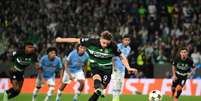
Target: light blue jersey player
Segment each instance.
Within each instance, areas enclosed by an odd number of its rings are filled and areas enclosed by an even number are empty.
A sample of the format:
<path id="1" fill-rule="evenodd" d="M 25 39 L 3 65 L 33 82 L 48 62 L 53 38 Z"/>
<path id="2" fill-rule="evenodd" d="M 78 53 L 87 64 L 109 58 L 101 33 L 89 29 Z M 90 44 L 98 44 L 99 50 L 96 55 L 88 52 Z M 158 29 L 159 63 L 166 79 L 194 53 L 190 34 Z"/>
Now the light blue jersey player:
<path id="1" fill-rule="evenodd" d="M 124 81 L 125 71 L 125 67 L 122 63 L 120 59 L 120 57 L 117 57 L 117 56 L 113 58 L 113 65 L 114 67 L 112 76 L 113 86 L 112 94 L 113 96 L 113 100 L 111 101 L 119 101 L 119 95 L 121 94 L 123 79 Z M 124 36 L 122 39 L 122 43 L 117 44 L 119 50 L 120 50 L 127 58 L 130 53 L 131 49 L 131 47 L 129 46 L 130 40 L 129 36 Z"/>
<path id="2" fill-rule="evenodd" d="M 58 91 L 56 99 L 56 101 L 60 101 L 60 97 L 62 94 L 62 92 L 66 86 L 68 84 L 73 80 L 79 81 L 76 83 L 80 83 L 77 85 L 80 85 L 78 89 L 75 89 L 75 95 L 73 99 L 73 101 L 77 101 L 78 100 L 78 96 L 83 89 L 84 88 L 85 80 L 85 76 L 83 70 L 83 66 L 84 68 L 87 64 L 89 57 L 88 53 L 86 51 L 86 47 L 79 44 L 76 48 L 77 49 L 75 49 L 69 53 L 69 55 L 64 58 L 64 65 L 65 69 L 62 81 L 62 83 L 59 88 Z"/>
<path id="3" fill-rule="evenodd" d="M 43 83 L 47 83 L 49 87 L 49 89 L 47 93 L 47 96 L 46 96 L 44 101 L 48 101 L 53 94 L 54 90 L 55 82 L 55 72 L 59 70 L 60 70 L 60 74 L 62 71 L 62 67 L 63 67 L 61 59 L 57 56 L 56 57 L 57 51 L 58 50 L 54 47 L 49 47 L 47 51 L 47 55 L 44 55 L 40 60 L 40 72 L 37 77 L 36 82 L 36 87 L 33 92 L 32 101 L 35 101 L 36 97 L 39 92 L 40 88 L 45 84 Z"/>

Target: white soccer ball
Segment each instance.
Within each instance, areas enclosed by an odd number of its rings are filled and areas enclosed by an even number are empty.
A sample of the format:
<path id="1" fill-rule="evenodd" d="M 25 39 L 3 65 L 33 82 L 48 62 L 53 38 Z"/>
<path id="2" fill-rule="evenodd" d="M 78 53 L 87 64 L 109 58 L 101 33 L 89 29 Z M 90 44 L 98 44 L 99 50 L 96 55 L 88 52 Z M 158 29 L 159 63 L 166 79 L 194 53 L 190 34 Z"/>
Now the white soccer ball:
<path id="1" fill-rule="evenodd" d="M 160 91 L 158 90 L 154 90 L 150 92 L 149 95 L 149 101 L 162 101 L 162 95 Z"/>

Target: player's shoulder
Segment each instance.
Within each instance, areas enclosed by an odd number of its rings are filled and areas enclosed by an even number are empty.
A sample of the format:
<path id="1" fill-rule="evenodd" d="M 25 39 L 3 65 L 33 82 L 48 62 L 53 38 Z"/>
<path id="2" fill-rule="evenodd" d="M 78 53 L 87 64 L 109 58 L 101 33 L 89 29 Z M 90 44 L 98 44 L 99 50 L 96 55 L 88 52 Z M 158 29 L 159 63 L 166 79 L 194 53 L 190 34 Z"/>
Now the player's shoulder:
<path id="1" fill-rule="evenodd" d="M 127 47 L 128 50 L 131 50 L 131 48 L 129 44 Z"/>
<path id="2" fill-rule="evenodd" d="M 89 54 L 86 52 L 83 54 L 87 57 L 89 57 Z"/>
<path id="3" fill-rule="evenodd" d="M 187 58 L 187 62 L 189 63 L 193 63 L 193 62 L 192 58 L 188 57 L 190 58 Z"/>
<path id="4" fill-rule="evenodd" d="M 74 49 L 68 54 L 71 55 L 77 54 L 77 50 L 75 49 Z"/>
<path id="5" fill-rule="evenodd" d="M 120 46 L 122 46 L 122 43 L 117 43 L 118 48 Z"/>
<path id="6" fill-rule="evenodd" d="M 41 60 L 43 60 L 48 59 L 48 55 L 43 55 L 41 58 Z"/>
<path id="7" fill-rule="evenodd" d="M 61 61 L 61 57 L 57 56 L 55 56 L 55 58 L 57 61 Z"/>

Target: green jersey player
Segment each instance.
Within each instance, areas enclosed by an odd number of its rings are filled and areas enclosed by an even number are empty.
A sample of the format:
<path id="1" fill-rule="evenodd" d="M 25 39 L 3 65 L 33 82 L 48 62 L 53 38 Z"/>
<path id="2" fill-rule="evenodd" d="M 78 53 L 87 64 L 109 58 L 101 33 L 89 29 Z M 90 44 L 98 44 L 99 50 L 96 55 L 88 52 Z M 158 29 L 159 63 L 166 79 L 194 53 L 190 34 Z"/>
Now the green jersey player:
<path id="1" fill-rule="evenodd" d="M 57 37 L 56 42 L 61 43 L 68 42 L 66 43 L 76 42 L 84 45 L 87 47 L 87 51 L 89 54 L 89 58 L 90 66 L 92 69 L 93 78 L 94 82 L 94 86 L 95 90 L 94 94 L 90 97 L 88 101 L 97 101 L 100 95 L 101 97 L 102 93 L 102 90 L 105 89 L 110 81 L 112 72 L 112 59 L 114 56 L 118 56 L 120 57 L 122 62 L 125 66 L 129 72 L 136 72 L 137 70 L 133 68 L 130 67 L 126 58 L 118 49 L 116 43 L 112 41 L 112 36 L 110 32 L 106 31 L 105 31 L 101 33 L 101 35 L 99 39 L 81 38 L 58 38 Z"/>

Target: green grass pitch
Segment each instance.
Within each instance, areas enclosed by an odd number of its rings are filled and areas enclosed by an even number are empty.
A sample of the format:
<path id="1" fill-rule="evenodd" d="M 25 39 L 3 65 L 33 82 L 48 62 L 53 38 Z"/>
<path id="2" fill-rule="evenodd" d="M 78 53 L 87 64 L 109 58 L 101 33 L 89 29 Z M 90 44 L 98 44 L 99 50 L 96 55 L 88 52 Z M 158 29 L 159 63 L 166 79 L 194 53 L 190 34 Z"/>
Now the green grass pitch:
<path id="1" fill-rule="evenodd" d="M 148 101 L 148 96 L 144 95 L 122 95 L 120 98 L 121 101 Z M 20 94 L 20 95 L 13 99 L 9 100 L 10 101 L 31 101 L 32 94 Z M 180 101 L 201 101 L 201 96 L 181 96 L 179 100 Z M 71 94 L 64 94 L 63 96 L 62 94 L 61 101 L 72 101 L 73 95 Z M 107 95 L 103 98 L 100 97 L 98 101 L 110 101 L 112 100 L 112 96 L 111 95 Z M 80 95 L 78 101 L 87 101 L 90 96 L 91 95 L 86 94 L 88 95 Z M 37 101 L 43 101 L 46 95 L 44 94 L 39 94 L 38 98 L 37 96 Z M 161 101 L 172 101 L 171 97 L 165 96 L 163 96 L 163 100 Z M 56 95 L 55 95 L 48 101 L 55 101 L 55 99 Z M 0 101 L 2 101 L 3 97 L 2 93 L 1 95 L 0 93 Z"/>

